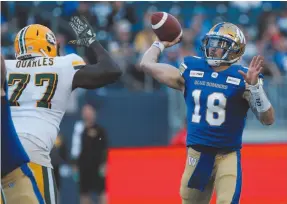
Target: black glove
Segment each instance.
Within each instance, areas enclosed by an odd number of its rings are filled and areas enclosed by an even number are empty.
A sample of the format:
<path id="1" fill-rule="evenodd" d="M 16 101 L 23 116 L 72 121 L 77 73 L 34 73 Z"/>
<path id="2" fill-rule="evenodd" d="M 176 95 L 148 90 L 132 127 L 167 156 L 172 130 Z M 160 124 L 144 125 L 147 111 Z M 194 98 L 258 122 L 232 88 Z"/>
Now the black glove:
<path id="1" fill-rule="evenodd" d="M 75 33 L 77 37 L 77 40 L 73 40 L 68 42 L 68 44 L 71 44 L 80 46 L 84 46 L 89 47 L 96 39 L 96 33 L 94 32 L 92 27 L 88 22 L 85 17 L 81 16 L 73 16 L 70 21 L 69 24 L 71 26 Z"/>

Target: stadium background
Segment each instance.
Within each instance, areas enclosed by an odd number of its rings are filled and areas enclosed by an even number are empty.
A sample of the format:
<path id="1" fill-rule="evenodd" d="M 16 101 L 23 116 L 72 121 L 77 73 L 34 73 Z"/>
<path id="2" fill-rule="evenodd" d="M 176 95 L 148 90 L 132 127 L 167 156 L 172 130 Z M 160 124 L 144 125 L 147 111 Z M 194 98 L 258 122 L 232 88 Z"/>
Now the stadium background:
<path id="1" fill-rule="evenodd" d="M 154 36 L 149 26 L 149 18 L 151 13 L 155 11 L 165 11 L 171 13 L 179 19 L 184 29 L 184 35 L 182 43 L 166 50 L 160 60 L 178 67 L 184 55 L 196 55 L 201 56 L 200 45 L 201 38 L 216 22 L 227 21 L 239 25 L 243 30 L 247 39 L 246 51 L 240 63 L 247 66 L 253 56 L 259 53 L 265 57 L 264 73 L 265 77 L 265 89 L 276 111 L 276 123 L 270 127 L 263 127 L 250 112 L 244 134 L 243 161 L 243 178 L 242 203 L 263 204 L 274 204 L 287 203 L 287 98 L 287 2 L 76 2 L 34 2 L 1 2 L 1 51 L 6 58 L 14 59 L 13 39 L 20 28 L 32 23 L 40 23 L 52 29 L 61 45 L 61 55 L 69 54 L 74 52 L 80 54 L 88 62 L 93 62 L 93 57 L 83 49 L 76 49 L 65 43 L 74 37 L 67 23 L 71 15 L 76 14 L 84 15 L 94 27 L 98 38 L 119 64 L 124 72 L 122 78 L 114 84 L 93 91 L 77 90 L 73 93 L 67 112 L 61 125 L 61 134 L 65 139 L 69 155 L 74 122 L 79 120 L 81 107 L 86 103 L 94 104 L 98 113 L 98 122 L 106 128 L 109 136 L 109 158 L 107 176 L 107 185 L 108 197 L 111 204 L 146 203 L 179 203 L 178 191 L 181 173 L 183 169 L 185 152 L 184 145 L 173 147 L 170 142 L 174 135 L 184 127 L 185 111 L 185 104 L 181 94 L 157 83 L 153 79 L 135 70 L 140 58 L 144 52 L 154 40 Z M 73 179 L 69 163 L 61 167 L 61 172 L 63 184 L 61 188 L 61 203 L 78 204 L 77 184 Z"/>

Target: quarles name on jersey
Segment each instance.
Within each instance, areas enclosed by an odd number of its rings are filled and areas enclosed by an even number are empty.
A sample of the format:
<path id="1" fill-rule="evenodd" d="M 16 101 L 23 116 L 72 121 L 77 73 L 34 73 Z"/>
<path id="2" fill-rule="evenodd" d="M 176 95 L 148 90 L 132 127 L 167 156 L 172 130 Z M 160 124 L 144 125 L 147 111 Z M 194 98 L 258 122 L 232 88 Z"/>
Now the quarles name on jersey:
<path id="1" fill-rule="evenodd" d="M 53 66 L 54 64 L 54 58 L 51 58 L 42 57 L 38 58 L 35 58 L 27 60 L 21 60 L 17 61 L 16 66 L 16 68 L 25 68 L 36 67 L 49 66 Z"/>

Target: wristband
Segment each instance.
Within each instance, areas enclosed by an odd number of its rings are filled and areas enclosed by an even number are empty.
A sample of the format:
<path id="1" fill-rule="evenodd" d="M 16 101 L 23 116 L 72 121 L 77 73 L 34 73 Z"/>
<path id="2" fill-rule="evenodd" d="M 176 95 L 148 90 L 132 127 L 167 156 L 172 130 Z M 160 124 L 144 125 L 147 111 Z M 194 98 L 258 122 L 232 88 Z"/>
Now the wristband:
<path id="1" fill-rule="evenodd" d="M 156 41 L 151 45 L 157 47 L 161 50 L 162 53 L 165 48 L 165 46 L 163 45 L 164 44 L 159 41 Z"/>

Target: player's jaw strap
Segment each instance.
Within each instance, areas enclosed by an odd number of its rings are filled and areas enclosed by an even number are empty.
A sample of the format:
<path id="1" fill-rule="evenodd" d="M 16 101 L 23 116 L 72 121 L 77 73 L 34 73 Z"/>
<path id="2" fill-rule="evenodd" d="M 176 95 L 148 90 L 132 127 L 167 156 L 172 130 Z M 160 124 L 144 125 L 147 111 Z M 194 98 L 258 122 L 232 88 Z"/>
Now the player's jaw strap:
<path id="1" fill-rule="evenodd" d="M 205 153 L 201 152 L 200 157 L 193 173 L 188 182 L 188 187 L 197 189 L 203 192 L 210 179 L 213 169 L 215 161 L 215 154 L 213 154 Z"/>

